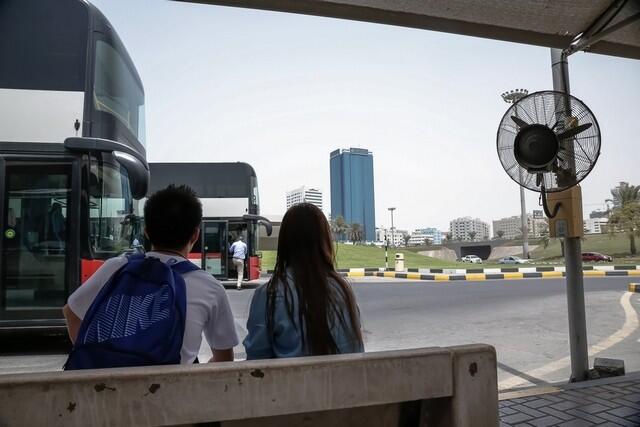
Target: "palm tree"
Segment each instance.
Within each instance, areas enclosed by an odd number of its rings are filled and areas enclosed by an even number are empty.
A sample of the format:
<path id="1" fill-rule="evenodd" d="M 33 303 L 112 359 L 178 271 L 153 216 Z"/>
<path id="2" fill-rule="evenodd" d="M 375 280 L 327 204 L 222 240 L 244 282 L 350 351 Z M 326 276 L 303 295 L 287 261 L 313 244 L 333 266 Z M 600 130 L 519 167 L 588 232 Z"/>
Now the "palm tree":
<path id="1" fill-rule="evenodd" d="M 502 239 L 503 235 L 504 237 L 504 232 L 503 230 L 499 230 L 496 232 L 496 236 L 497 235 L 499 239 Z"/>
<path id="2" fill-rule="evenodd" d="M 609 222 L 614 227 L 609 227 L 609 233 L 612 234 L 616 231 L 621 231 L 626 233 L 629 239 L 630 247 L 630 253 L 634 256 L 637 252 L 635 241 L 635 237 L 640 235 L 640 186 L 629 185 L 627 182 L 621 182 L 619 186 L 610 191 L 613 197 L 614 207 L 611 211 Z"/>
<path id="3" fill-rule="evenodd" d="M 343 217 L 339 215 L 339 216 L 336 217 L 335 223 L 337 234 L 337 239 L 335 240 L 343 240 L 345 234 L 348 229 L 348 226 Z"/>
<path id="4" fill-rule="evenodd" d="M 360 224 L 358 223 L 352 223 L 350 229 L 350 239 L 355 243 L 360 242 L 362 239 L 362 229 Z"/>
<path id="5" fill-rule="evenodd" d="M 474 241 L 475 237 L 477 233 L 478 232 L 473 231 L 469 231 L 468 234 L 471 241 Z"/>

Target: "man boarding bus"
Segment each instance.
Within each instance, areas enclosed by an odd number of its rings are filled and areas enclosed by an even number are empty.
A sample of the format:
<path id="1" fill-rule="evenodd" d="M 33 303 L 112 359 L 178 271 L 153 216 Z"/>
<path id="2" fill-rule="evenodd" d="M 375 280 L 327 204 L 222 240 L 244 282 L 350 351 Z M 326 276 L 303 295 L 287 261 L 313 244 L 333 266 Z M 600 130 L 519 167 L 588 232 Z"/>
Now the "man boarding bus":
<path id="1" fill-rule="evenodd" d="M 229 251 L 232 256 L 232 260 L 237 272 L 237 289 L 240 290 L 241 289 L 242 279 L 243 281 L 245 259 L 247 254 L 247 245 L 243 242 L 243 237 L 241 234 L 237 236 L 237 240 L 232 244 Z"/>

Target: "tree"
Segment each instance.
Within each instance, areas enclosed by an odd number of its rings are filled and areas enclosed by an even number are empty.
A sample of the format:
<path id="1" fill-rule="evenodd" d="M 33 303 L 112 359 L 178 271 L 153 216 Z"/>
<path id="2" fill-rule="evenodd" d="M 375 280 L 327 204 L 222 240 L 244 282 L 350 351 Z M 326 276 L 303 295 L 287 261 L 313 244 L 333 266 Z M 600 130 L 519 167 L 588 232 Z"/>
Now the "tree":
<path id="1" fill-rule="evenodd" d="M 404 234 L 406 235 L 403 235 L 403 239 L 406 247 L 407 246 L 408 246 L 409 241 L 411 238 L 412 237 L 408 234 Z"/>
<path id="2" fill-rule="evenodd" d="M 468 234 L 471 241 L 474 241 L 475 237 L 477 234 L 477 232 L 473 231 L 469 231 Z"/>
<path id="3" fill-rule="evenodd" d="M 637 251 L 635 240 L 635 236 L 640 236 L 640 186 L 629 185 L 627 182 L 621 182 L 619 186 L 610 191 L 613 197 L 614 207 L 611 211 L 609 222 L 612 226 L 608 228 L 611 235 L 616 231 L 620 231 L 626 233 L 629 240 L 631 254 L 635 255 Z"/>
<path id="4" fill-rule="evenodd" d="M 423 242 L 424 246 L 430 246 L 432 244 L 432 240 L 428 237 L 425 237 Z"/>
<path id="5" fill-rule="evenodd" d="M 354 243 L 361 242 L 363 239 L 363 234 L 361 225 L 358 223 L 352 223 L 349 229 L 350 241 L 351 239 Z"/>
<path id="6" fill-rule="evenodd" d="M 444 236 L 446 241 L 449 242 L 452 240 L 452 233 L 450 232 L 446 232 Z"/>
<path id="7" fill-rule="evenodd" d="M 348 227 L 342 216 L 337 216 L 336 218 L 331 220 L 330 224 L 331 230 L 333 234 L 336 241 L 343 240 L 345 234 L 348 229 Z"/>
<path id="8" fill-rule="evenodd" d="M 505 234 L 503 230 L 499 230 L 496 232 L 496 236 L 497 235 L 499 239 L 503 239 L 502 238 L 504 235 Z"/>

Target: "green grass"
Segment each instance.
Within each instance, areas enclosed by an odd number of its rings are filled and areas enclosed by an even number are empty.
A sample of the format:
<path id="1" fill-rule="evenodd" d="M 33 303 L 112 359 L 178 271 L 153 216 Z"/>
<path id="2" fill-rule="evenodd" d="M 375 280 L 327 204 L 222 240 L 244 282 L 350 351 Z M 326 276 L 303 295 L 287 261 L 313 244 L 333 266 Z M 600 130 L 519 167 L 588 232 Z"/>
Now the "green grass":
<path id="1" fill-rule="evenodd" d="M 619 234 L 612 237 L 605 235 L 587 235 L 582 243 L 582 252 L 598 252 L 612 256 L 614 260 L 613 264 L 640 264 L 640 256 L 630 257 L 629 252 L 629 241 L 625 235 Z M 371 246 L 337 244 L 337 263 L 339 268 L 384 267 L 384 249 Z M 403 253 L 405 257 L 405 268 L 489 268 L 506 266 L 495 263 L 469 264 L 447 261 L 421 255 L 416 252 L 426 249 L 413 247 L 409 248 L 389 248 L 389 267 L 395 266 L 395 253 Z M 544 249 L 541 243 L 532 253 L 532 266 L 540 263 L 547 264 L 551 263 L 560 265 L 564 262 L 561 256 L 560 244 L 558 239 L 551 239 L 548 247 Z M 275 266 L 276 251 L 262 251 L 262 269 L 271 270 Z M 518 244 L 509 244 L 516 247 Z"/>
<path id="2" fill-rule="evenodd" d="M 640 256 L 631 256 L 629 250 L 629 240 L 627 236 L 621 232 L 612 236 L 605 234 L 600 234 L 586 235 L 582 241 L 582 252 L 597 252 L 614 257 L 614 264 L 630 264 L 640 263 Z M 532 252 L 532 257 L 536 259 L 548 260 L 561 259 L 561 248 L 559 239 L 551 239 L 549 245 L 546 249 L 541 245 Z"/>
<path id="3" fill-rule="evenodd" d="M 384 249 L 371 246 L 338 244 L 336 253 L 338 268 L 385 267 L 385 260 Z M 403 253 L 405 257 L 405 268 L 428 268 L 449 267 L 459 265 L 459 264 L 420 255 L 412 251 L 405 248 L 389 249 L 388 253 L 389 261 L 389 267 L 395 266 L 395 253 Z M 275 264 L 276 251 L 262 251 L 262 263 L 263 269 L 271 270 Z"/>

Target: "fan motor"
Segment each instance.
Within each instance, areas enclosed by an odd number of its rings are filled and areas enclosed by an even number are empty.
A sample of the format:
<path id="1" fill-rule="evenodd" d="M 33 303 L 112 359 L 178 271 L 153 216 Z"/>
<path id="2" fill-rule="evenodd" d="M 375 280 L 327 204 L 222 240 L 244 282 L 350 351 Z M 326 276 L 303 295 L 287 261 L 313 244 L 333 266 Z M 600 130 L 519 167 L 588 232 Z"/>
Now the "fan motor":
<path id="1" fill-rule="evenodd" d="M 555 133 L 545 125 L 537 124 L 532 124 L 526 126 L 519 130 L 514 142 L 514 155 L 517 162 L 524 168 L 531 172 L 548 171 L 557 157 L 559 146 L 559 142 Z"/>

